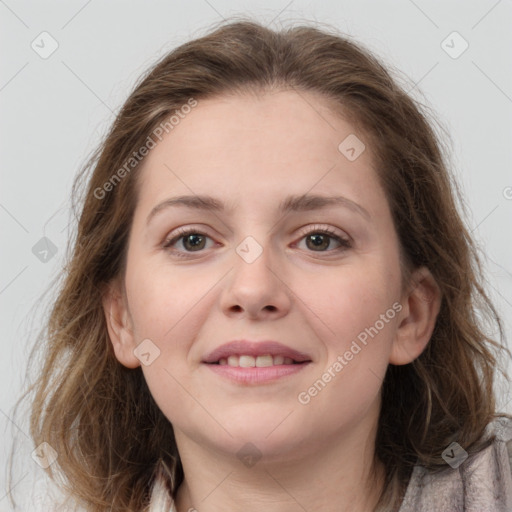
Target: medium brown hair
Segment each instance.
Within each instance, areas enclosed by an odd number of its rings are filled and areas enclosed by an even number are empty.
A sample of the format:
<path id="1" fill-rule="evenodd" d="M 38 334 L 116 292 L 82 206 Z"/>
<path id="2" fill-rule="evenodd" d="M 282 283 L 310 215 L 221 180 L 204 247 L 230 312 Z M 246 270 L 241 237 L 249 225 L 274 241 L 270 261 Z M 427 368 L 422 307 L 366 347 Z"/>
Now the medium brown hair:
<path id="1" fill-rule="evenodd" d="M 384 463 L 387 477 L 378 510 L 396 510 L 414 463 L 420 463 L 435 471 L 445 466 L 440 453 L 454 440 L 469 452 L 479 449 L 485 429 L 496 415 L 493 387 L 497 348 L 505 348 L 485 332 L 486 322 L 497 324 L 499 338 L 504 337 L 501 322 L 484 289 L 478 251 L 456 206 L 457 188 L 447 169 L 442 143 L 429 120 L 427 109 L 411 99 L 372 54 L 334 30 L 300 26 L 276 31 L 245 20 L 230 22 L 171 51 L 144 75 L 118 114 L 107 136 L 74 185 L 75 197 L 80 197 L 78 228 L 57 298 L 44 333 L 44 366 L 32 388 L 31 433 L 36 444 L 46 441 L 60 454 L 56 463 L 49 468 L 50 474 L 62 474 L 70 492 L 90 511 L 145 510 L 156 475 L 163 476 L 173 497 L 184 476 L 171 425 L 153 400 L 140 368 L 129 370 L 117 361 L 108 334 L 101 298 L 107 285 L 124 273 L 127 240 L 137 199 L 137 164 L 99 199 L 98 191 L 146 140 L 156 127 L 192 98 L 197 101 L 225 94 L 284 89 L 319 93 L 338 111 L 363 131 L 375 157 L 375 165 L 390 206 L 403 258 L 403 277 L 407 283 L 413 269 L 426 265 L 441 289 L 442 304 L 431 340 L 422 354 L 411 364 L 389 367 L 382 386 L 382 404 L 376 443 L 376 456 Z"/>

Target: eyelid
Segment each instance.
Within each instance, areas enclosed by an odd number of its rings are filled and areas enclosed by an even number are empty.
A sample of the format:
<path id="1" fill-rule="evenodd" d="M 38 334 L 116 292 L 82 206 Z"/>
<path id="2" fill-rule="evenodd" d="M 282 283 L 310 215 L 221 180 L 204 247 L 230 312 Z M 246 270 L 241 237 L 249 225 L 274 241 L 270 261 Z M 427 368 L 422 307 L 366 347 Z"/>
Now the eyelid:
<path id="1" fill-rule="evenodd" d="M 316 258 L 321 258 L 325 259 L 339 257 L 348 250 L 353 249 L 354 245 L 354 241 L 349 235 L 334 228 L 328 225 L 321 225 L 315 224 L 315 225 L 304 228 L 299 235 L 297 242 L 294 242 L 294 246 L 298 245 L 308 236 L 312 234 L 322 234 L 326 235 L 337 242 L 340 246 L 324 251 L 305 250 L 305 253 L 309 256 L 314 256 Z"/>
<path id="2" fill-rule="evenodd" d="M 313 224 L 314 225 L 309 225 L 303 228 L 299 233 L 300 237 L 302 237 L 312 233 L 319 232 L 323 232 L 334 236 L 332 237 L 337 237 L 347 242 L 353 243 L 352 239 L 346 232 L 336 229 L 329 225 Z"/>
<path id="3" fill-rule="evenodd" d="M 305 226 L 299 230 L 299 235 L 304 236 L 313 232 L 317 230 L 326 232 L 333 235 L 352 241 L 351 237 L 347 233 L 332 227 L 328 225 L 316 224 Z M 170 239 L 186 234 L 192 231 L 210 236 L 207 232 L 204 232 L 208 230 L 198 225 L 188 225 L 174 229 L 170 234 L 166 235 L 166 242 Z"/>
<path id="4" fill-rule="evenodd" d="M 305 237 L 313 233 L 325 234 L 338 241 L 340 247 L 326 251 L 307 251 L 309 252 L 328 255 L 339 252 L 353 247 L 353 239 L 347 234 L 328 225 L 315 224 L 306 226 L 300 229 L 297 240 L 294 244 L 298 243 Z M 166 236 L 162 244 L 162 248 L 174 253 L 178 255 L 178 257 L 189 258 L 193 257 L 194 253 L 197 252 L 199 256 L 206 251 L 203 250 L 197 251 L 182 251 L 170 248 L 174 244 L 184 237 L 190 234 L 196 234 L 201 235 L 213 240 L 213 237 L 206 232 L 209 230 L 192 225 L 188 225 L 177 228 Z"/>
<path id="5" fill-rule="evenodd" d="M 208 234 L 208 230 L 202 227 L 197 226 L 193 225 L 188 225 L 177 228 L 167 235 L 166 235 L 162 244 L 162 248 L 168 248 L 173 243 L 177 242 L 183 237 L 189 234 L 199 234 L 212 239 L 214 238 Z"/>

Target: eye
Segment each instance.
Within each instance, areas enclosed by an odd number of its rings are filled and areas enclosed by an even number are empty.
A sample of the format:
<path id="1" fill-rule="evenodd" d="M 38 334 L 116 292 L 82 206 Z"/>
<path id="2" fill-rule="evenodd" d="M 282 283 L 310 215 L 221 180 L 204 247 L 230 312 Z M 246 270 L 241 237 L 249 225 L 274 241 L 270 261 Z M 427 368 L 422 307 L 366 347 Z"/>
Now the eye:
<path id="1" fill-rule="evenodd" d="M 352 247 L 352 244 L 350 240 L 338 234 L 330 228 L 315 226 L 311 229 L 311 227 L 307 232 L 303 234 L 301 240 L 306 239 L 306 247 L 314 252 L 333 252 L 337 250 L 344 250 Z M 331 246 L 333 239 L 338 246 L 333 249 L 327 251 Z"/>
<path id="2" fill-rule="evenodd" d="M 329 227 L 314 226 L 302 234 L 300 240 L 306 240 L 306 247 L 313 252 L 326 252 L 331 253 L 345 250 L 352 247 L 351 240 L 338 234 Z M 185 258 L 191 256 L 191 253 L 197 252 L 198 253 L 205 249 L 208 239 L 213 240 L 209 236 L 197 229 L 191 228 L 180 228 L 168 239 L 166 239 L 162 247 L 167 250 L 169 250 L 176 256 Z M 333 241 L 338 246 L 333 248 L 331 246 Z M 175 244 L 181 244 L 181 247 L 175 248 Z"/>
<path id="3" fill-rule="evenodd" d="M 163 249 L 171 249 L 175 244 L 180 243 L 182 250 L 172 248 L 173 253 L 180 257 L 187 257 L 186 253 L 199 252 L 205 248 L 206 240 L 211 238 L 205 234 L 196 229 L 190 228 L 184 228 L 178 230 L 172 237 L 166 240 L 163 245 Z M 182 254 L 184 250 L 185 254 Z"/>

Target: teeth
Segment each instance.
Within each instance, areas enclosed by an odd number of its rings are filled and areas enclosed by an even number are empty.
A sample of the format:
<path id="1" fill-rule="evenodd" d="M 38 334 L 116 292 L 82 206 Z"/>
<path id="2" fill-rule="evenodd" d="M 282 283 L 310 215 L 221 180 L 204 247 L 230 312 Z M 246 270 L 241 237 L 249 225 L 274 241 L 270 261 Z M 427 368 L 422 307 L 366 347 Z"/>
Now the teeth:
<path id="1" fill-rule="evenodd" d="M 242 367 L 246 368 L 253 367 L 265 367 L 285 364 L 287 365 L 294 364 L 292 358 L 280 356 L 273 356 L 268 354 L 255 357 L 248 355 L 232 355 L 227 358 L 223 358 L 219 360 L 219 365 L 228 365 L 234 367 Z"/>
<path id="2" fill-rule="evenodd" d="M 270 355 L 264 355 L 262 356 L 258 356 L 255 361 L 255 362 L 256 367 L 264 367 L 273 366 L 274 362 L 273 361 L 273 357 Z"/>
<path id="3" fill-rule="evenodd" d="M 232 355 L 228 357 L 227 362 L 229 366 L 239 366 L 239 360 L 238 356 L 234 355 Z"/>
<path id="4" fill-rule="evenodd" d="M 251 356 L 243 355 L 239 357 L 239 359 L 238 366 L 247 368 L 248 367 L 252 367 L 256 366 L 256 359 Z"/>

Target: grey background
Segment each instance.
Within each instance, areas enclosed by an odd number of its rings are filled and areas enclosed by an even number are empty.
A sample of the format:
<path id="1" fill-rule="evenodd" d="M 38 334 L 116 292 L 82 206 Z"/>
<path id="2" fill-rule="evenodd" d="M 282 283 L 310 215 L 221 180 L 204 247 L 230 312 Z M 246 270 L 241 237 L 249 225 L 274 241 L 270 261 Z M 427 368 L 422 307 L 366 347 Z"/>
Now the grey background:
<path id="1" fill-rule="evenodd" d="M 202 35 L 212 23 L 236 14 L 247 14 L 275 26 L 310 20 L 331 23 L 372 50 L 387 64 L 400 70 L 399 77 L 411 94 L 428 104 L 451 136 L 453 169 L 459 180 L 468 205 L 468 225 L 487 256 L 486 266 L 490 293 L 502 315 L 510 339 L 512 311 L 512 243 L 510 233 L 512 214 L 511 130 L 512 126 L 512 4 L 511 0 L 453 1 L 438 2 L 421 0 L 373 1 L 322 0 L 310 1 L 193 0 L 183 1 L 115 1 L 83 0 L 39 2 L 0 0 L 0 43 L 2 62 L 0 70 L 1 154 L 0 225 L 2 232 L 0 287 L 1 328 L 0 377 L 0 512 L 9 509 L 4 463 L 14 435 L 21 441 L 18 449 L 19 475 L 10 485 L 29 488 L 30 475 L 42 471 L 32 460 L 25 419 L 12 416 L 12 408 L 22 388 L 28 352 L 42 321 L 37 299 L 60 271 L 68 234 L 70 189 L 74 175 L 101 138 L 140 73 L 165 52 L 187 40 Z M 455 30 L 469 43 L 469 48 L 456 59 L 447 54 L 440 44 Z M 59 43 L 56 51 L 45 60 L 31 47 L 32 41 L 42 46 L 40 34 L 45 30 Z M 499 397 L 500 408 L 512 412 L 510 389 L 503 384 Z M 42 236 L 51 240 L 57 251 L 54 257 L 51 248 L 44 260 Z M 461 48 L 461 40 L 447 39 L 453 53 Z M 50 48 L 50 40 L 46 38 L 44 49 Z"/>

